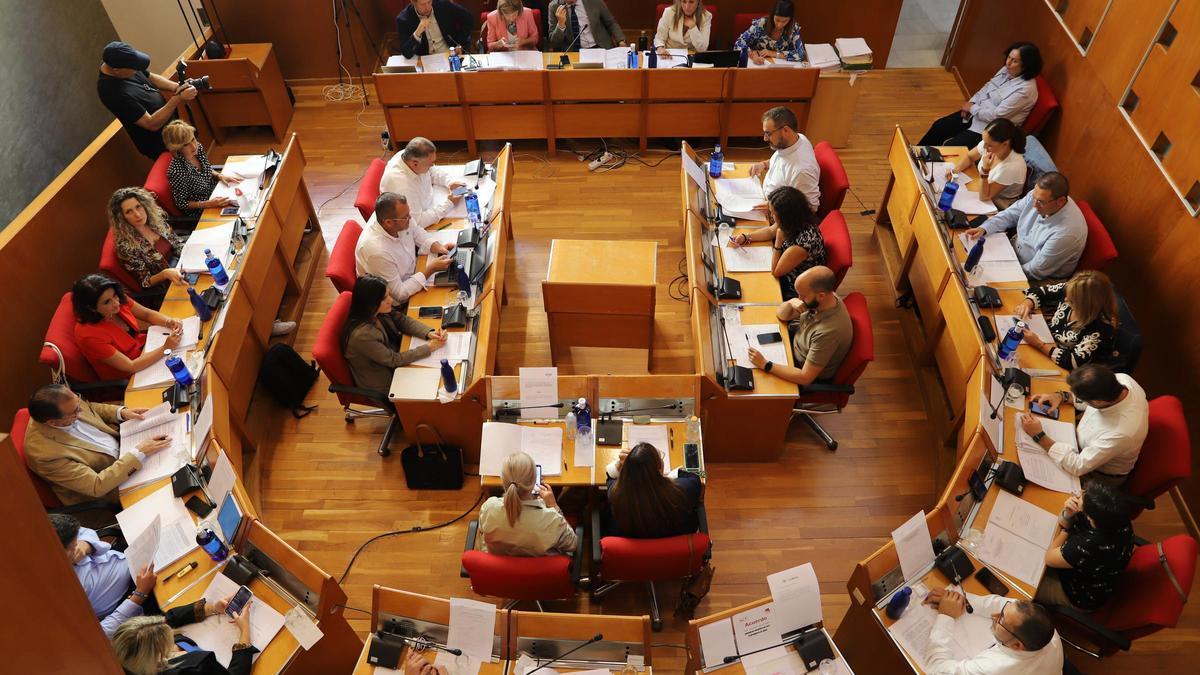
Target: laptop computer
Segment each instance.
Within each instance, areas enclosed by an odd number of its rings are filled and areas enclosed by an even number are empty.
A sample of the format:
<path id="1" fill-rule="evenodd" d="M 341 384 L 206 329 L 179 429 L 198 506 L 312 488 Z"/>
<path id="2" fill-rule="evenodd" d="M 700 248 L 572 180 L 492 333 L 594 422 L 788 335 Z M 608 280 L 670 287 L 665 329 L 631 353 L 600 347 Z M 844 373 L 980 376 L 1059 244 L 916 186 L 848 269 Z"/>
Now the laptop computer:
<path id="1" fill-rule="evenodd" d="M 693 63 L 704 63 L 713 65 L 715 67 L 722 67 L 733 68 L 738 66 L 740 52 L 736 50 L 715 50 L 696 53 L 693 57 Z"/>

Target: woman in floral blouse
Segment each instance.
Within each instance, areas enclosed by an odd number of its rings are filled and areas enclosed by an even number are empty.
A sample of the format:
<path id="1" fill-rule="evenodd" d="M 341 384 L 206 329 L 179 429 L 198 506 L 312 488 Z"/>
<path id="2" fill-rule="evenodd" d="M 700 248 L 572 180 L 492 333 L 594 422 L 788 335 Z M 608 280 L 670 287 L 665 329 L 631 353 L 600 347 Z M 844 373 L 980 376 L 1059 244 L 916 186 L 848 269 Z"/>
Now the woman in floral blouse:
<path id="1" fill-rule="evenodd" d="M 758 241 L 773 241 L 772 274 L 779 279 L 784 300 L 796 297 L 795 280 L 803 272 L 815 266 L 827 264 L 827 255 L 823 238 L 816 216 L 804 194 L 792 186 L 780 186 L 768 195 L 769 226 L 731 236 L 729 246 L 736 248 Z"/>
<path id="2" fill-rule="evenodd" d="M 1046 354 L 1060 367 L 1069 371 L 1091 362 L 1106 364 L 1113 359 L 1115 337 L 1119 322 L 1115 293 L 1112 284 L 1106 275 L 1097 271 L 1086 270 L 1079 272 L 1066 282 L 1031 288 L 1026 291 L 1026 299 L 1013 310 L 1017 316 L 1026 320 L 1033 311 L 1041 311 L 1047 315 L 1047 322 L 1054 338 L 1054 343 L 1045 343 L 1027 328 L 1023 340 Z"/>
<path id="3" fill-rule="evenodd" d="M 172 259 L 178 257 L 183 246 L 182 240 L 174 234 L 167 222 L 165 213 L 148 191 L 138 186 L 117 189 L 110 198 L 107 212 L 109 224 L 112 231 L 119 259 L 123 267 L 147 289 L 159 287 L 165 290 L 168 284 L 187 285 L 179 269 L 172 266 Z"/>
<path id="4" fill-rule="evenodd" d="M 736 41 L 734 47 L 739 50 L 744 49 L 749 50 L 749 58 L 756 64 L 762 65 L 766 58 L 780 59 L 795 62 L 804 61 L 805 51 L 799 27 L 794 18 L 794 6 L 792 0 L 778 0 L 770 15 L 754 20 L 749 27 Z"/>

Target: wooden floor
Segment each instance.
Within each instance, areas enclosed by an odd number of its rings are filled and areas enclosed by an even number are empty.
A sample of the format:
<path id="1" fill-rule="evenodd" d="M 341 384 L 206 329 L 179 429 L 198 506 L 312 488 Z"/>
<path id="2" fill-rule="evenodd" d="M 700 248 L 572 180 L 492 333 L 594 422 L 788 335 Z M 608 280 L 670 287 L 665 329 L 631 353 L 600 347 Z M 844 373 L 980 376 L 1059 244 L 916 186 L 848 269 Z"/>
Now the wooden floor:
<path id="1" fill-rule="evenodd" d="M 698 613 L 711 613 L 767 595 L 766 574 L 811 561 L 820 580 L 826 625 L 835 630 L 848 602 L 845 584 L 854 564 L 883 544 L 893 528 L 937 499 L 934 463 L 937 449 L 927 404 L 914 380 L 913 363 L 879 253 L 871 237 L 872 218 L 859 215 L 860 209 L 877 207 L 886 177 L 885 151 L 895 123 L 917 138 L 931 119 L 958 106 L 961 97 L 951 75 L 938 70 L 889 70 L 867 74 L 858 84 L 863 88 L 849 147 L 840 152 L 857 196 L 849 196 L 844 207 L 853 236 L 854 264 L 842 288 L 864 292 L 870 301 L 877 353 L 846 412 L 821 419 L 841 442 L 838 453 L 829 453 L 800 422 L 794 423 L 779 463 L 711 466 L 706 500 L 714 542 L 715 583 Z M 520 366 L 550 365 L 540 289 L 552 237 L 658 240 L 659 287 L 653 373 L 690 372 L 692 362 L 687 303 L 670 298 L 667 288 L 684 254 L 677 215 L 679 160 L 671 157 L 655 169 L 632 162 L 613 172 L 593 176 L 570 152 L 547 161 L 543 142 L 519 142 L 512 208 L 516 242 L 509 266 L 509 304 L 502 313 L 500 374 L 515 374 Z M 326 570 L 340 575 L 358 546 L 378 533 L 446 522 L 472 507 L 480 492 L 471 486 L 457 493 L 407 491 L 397 454 L 385 460 L 374 454 L 382 425 L 367 419 L 348 426 L 323 376 L 310 395 L 321 409 L 301 422 L 275 412 L 272 441 L 263 448 L 264 478 L 262 517 L 275 532 Z M 293 130 L 299 132 L 308 161 L 306 179 L 330 249 L 344 220 L 360 216 L 353 207 L 357 179 L 371 158 L 380 155 L 382 116 L 376 106 L 324 102 L 317 87 L 300 87 Z M 445 528 L 377 540 L 359 556 L 345 584 L 352 607 L 369 610 L 373 583 L 438 595 L 474 597 L 457 571 L 467 518 Z M 1180 628 L 1139 641 L 1132 652 L 1101 664 L 1074 653 L 1072 658 L 1084 671 L 1194 672 L 1194 657 L 1200 650 L 1200 603 L 1191 603 Z M 658 591 L 668 619 L 653 656 L 657 672 L 681 672 L 684 621 L 670 617 L 677 588 L 663 584 Z M 335 292 L 326 279 L 316 279 L 295 347 L 306 355 Z M 586 599 L 550 607 L 558 611 L 625 614 L 645 611 L 645 596 L 640 588 L 616 590 L 602 606 L 590 606 Z M 1172 503 L 1165 499 L 1137 522 L 1138 533 L 1154 541 L 1183 531 Z M 577 351 L 573 365 L 582 372 L 636 371 L 636 359 Z M 726 161 L 766 159 L 766 150 L 731 148 Z M 439 159 L 448 163 L 468 161 L 463 146 L 446 145 Z M 370 629 L 367 615 L 350 611 L 354 626 L 364 634 Z M 667 156 L 665 151 L 650 151 L 642 158 L 651 164 Z M 587 153 L 597 144 L 582 140 L 573 147 Z M 229 151 L 254 149 L 245 138 Z"/>

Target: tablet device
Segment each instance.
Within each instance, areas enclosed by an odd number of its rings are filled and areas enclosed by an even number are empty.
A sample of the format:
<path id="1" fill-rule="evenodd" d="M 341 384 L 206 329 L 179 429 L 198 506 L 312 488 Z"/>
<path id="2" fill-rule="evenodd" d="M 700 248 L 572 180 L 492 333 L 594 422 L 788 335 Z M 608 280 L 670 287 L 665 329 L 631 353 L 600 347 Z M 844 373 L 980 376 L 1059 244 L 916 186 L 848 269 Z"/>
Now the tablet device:
<path id="1" fill-rule="evenodd" d="M 227 545 L 231 545 L 235 539 L 243 519 L 243 512 L 231 490 L 224 498 L 218 511 L 217 521 L 222 537 Z"/>

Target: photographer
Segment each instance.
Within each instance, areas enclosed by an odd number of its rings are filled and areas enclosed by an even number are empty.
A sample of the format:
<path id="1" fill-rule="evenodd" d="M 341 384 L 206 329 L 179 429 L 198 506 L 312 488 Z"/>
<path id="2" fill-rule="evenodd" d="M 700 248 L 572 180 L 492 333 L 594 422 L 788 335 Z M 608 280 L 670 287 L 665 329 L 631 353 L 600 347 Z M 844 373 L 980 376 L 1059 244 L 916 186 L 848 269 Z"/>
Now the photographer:
<path id="1" fill-rule="evenodd" d="M 140 152 L 151 159 L 157 159 L 166 149 L 161 136 L 161 129 L 170 121 L 177 118 L 177 108 L 184 102 L 196 98 L 197 90 L 191 84 L 178 84 L 160 75 L 148 72 L 150 57 L 124 42 L 113 41 L 104 48 L 97 87 L 98 94 L 102 102 L 122 124 Z M 172 92 L 171 98 L 165 98 L 160 90 Z"/>

